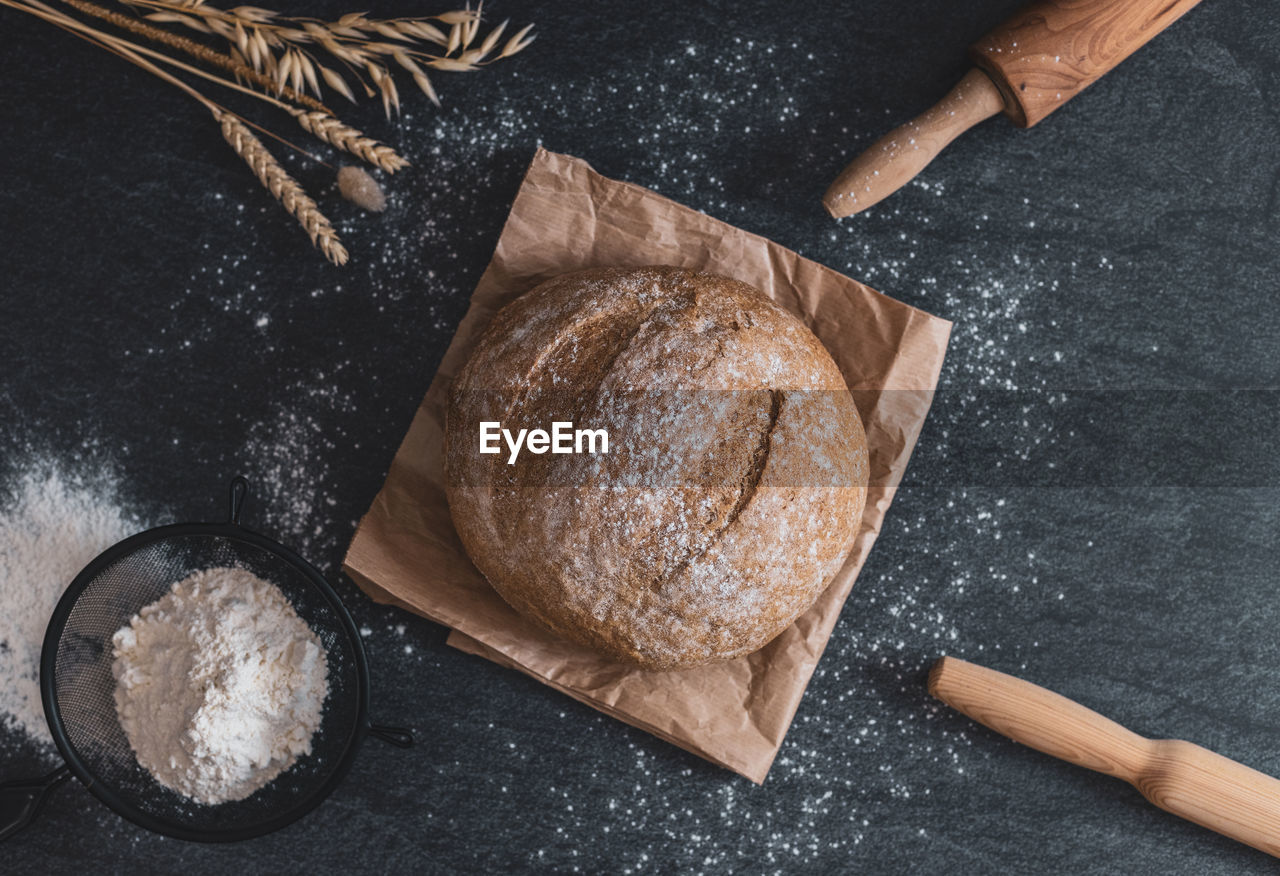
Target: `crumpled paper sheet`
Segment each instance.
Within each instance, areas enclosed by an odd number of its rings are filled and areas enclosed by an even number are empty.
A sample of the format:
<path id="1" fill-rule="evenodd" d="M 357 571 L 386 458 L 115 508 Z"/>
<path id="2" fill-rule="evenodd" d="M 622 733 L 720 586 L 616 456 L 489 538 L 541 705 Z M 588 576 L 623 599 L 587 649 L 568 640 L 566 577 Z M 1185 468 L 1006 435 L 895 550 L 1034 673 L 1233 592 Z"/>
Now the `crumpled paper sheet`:
<path id="1" fill-rule="evenodd" d="M 491 262 L 472 295 L 471 304 L 391 466 L 386 482 L 359 526 L 344 562 L 344 570 L 376 601 L 395 604 L 452 628 L 448 644 L 523 672 L 595 708 L 761 783 L 776 755 L 845 600 L 880 528 L 929 408 L 949 336 L 950 323 L 903 304 L 767 240 L 680 205 L 638 186 L 601 177 L 580 159 L 539 149 L 521 186 Z M 812 608 L 764 649 L 739 659 L 676 672 L 650 672 L 613 664 L 524 620 L 499 597 L 468 559 L 453 528 L 445 496 L 442 445 L 448 388 L 495 311 L 549 277 L 585 267 L 664 264 L 723 274 L 754 285 L 806 321 L 830 351 L 845 376 L 864 421 L 870 452 L 871 483 L 860 533 L 847 562 Z"/>

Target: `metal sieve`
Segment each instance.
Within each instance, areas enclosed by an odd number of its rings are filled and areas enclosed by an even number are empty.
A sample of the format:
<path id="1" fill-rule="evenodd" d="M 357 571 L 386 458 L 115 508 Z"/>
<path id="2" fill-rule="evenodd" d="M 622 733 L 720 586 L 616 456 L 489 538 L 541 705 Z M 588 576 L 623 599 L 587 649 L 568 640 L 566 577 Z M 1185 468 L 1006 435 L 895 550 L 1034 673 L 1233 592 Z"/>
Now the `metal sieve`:
<path id="1" fill-rule="evenodd" d="M 231 483 L 229 520 L 223 524 L 177 524 L 144 531 L 109 548 L 86 567 L 65 591 L 49 623 L 42 650 L 40 684 L 47 723 L 66 765 L 40 778 L 0 785 L 0 840 L 31 823 L 50 792 L 72 774 L 118 814 L 149 830 L 185 840 L 213 842 L 242 840 L 274 831 L 302 817 L 332 792 L 347 772 L 365 735 L 371 734 L 402 748 L 413 745 L 412 735 L 405 729 L 374 726 L 368 716 L 370 678 L 362 643 L 354 623 L 335 592 L 314 567 L 281 544 L 241 527 L 240 516 L 248 490 L 248 480 L 238 476 Z M 244 800 L 214 805 L 198 804 L 161 785 L 139 765 L 117 718 L 111 637 L 145 606 L 167 593 L 172 584 L 198 570 L 237 565 L 278 586 L 325 647 L 328 670 L 328 693 L 310 753 Z"/>

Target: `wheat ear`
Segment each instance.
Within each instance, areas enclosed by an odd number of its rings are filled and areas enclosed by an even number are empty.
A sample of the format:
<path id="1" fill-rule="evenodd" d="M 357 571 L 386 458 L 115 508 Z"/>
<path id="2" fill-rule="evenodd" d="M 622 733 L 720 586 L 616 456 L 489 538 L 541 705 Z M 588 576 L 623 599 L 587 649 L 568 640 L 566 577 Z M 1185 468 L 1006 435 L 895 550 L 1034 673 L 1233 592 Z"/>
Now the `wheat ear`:
<path id="1" fill-rule="evenodd" d="M 339 240 L 336 231 L 314 202 L 236 115 L 221 109 L 211 109 L 221 128 L 223 137 L 249 166 L 261 182 L 308 233 L 314 245 L 334 264 L 340 266 L 348 261 L 348 252 Z"/>
<path id="2" fill-rule="evenodd" d="M 409 165 L 408 161 L 390 147 L 364 135 L 361 131 L 347 125 L 332 115 L 321 112 L 289 108 L 290 112 L 304 129 L 319 139 L 356 156 L 375 166 L 392 173 Z"/>

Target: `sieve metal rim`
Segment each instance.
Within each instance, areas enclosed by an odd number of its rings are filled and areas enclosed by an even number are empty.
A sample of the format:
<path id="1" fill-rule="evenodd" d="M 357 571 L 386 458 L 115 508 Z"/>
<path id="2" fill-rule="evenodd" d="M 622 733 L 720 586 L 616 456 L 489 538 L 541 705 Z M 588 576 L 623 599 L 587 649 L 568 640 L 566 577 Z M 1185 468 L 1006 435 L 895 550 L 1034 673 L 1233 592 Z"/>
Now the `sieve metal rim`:
<path id="1" fill-rule="evenodd" d="M 238 476 L 231 484 L 230 516 L 226 523 L 178 523 L 147 529 L 116 543 L 91 560 L 66 589 L 52 615 L 42 645 L 40 669 L 41 698 L 50 733 L 69 770 L 96 797 L 123 818 L 153 832 L 183 840 L 208 843 L 241 841 L 273 832 L 301 819 L 326 799 L 345 778 L 365 737 L 372 734 L 404 748 L 413 743 L 408 732 L 373 726 L 369 716 L 370 674 L 362 640 L 352 617 L 334 589 L 313 566 L 287 546 L 240 525 L 240 513 L 248 488 L 247 480 Z M 69 739 L 55 695 L 57 647 L 74 606 L 89 584 L 106 568 L 139 549 L 166 539 L 193 536 L 223 538 L 248 544 L 271 553 L 295 569 L 315 587 L 338 618 L 351 644 L 351 655 L 355 669 L 356 719 L 340 757 L 325 781 L 286 812 L 251 825 L 229 829 L 192 829 L 155 817 L 130 804 L 105 783 L 98 781 Z"/>

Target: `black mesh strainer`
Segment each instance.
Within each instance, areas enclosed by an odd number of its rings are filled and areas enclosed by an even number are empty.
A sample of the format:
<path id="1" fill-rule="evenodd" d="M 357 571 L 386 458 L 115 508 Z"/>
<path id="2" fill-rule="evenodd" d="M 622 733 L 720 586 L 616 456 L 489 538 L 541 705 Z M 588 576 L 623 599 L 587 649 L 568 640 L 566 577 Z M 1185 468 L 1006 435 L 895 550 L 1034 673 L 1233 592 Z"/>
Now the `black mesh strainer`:
<path id="1" fill-rule="evenodd" d="M 243 477 L 232 481 L 229 520 L 224 524 L 179 524 L 148 530 L 118 543 L 92 561 L 69 586 L 52 616 L 43 645 L 40 684 L 47 722 L 67 765 L 35 781 L 8 784 L 0 793 L 0 839 L 32 822 L 47 794 L 71 773 L 118 814 L 148 829 L 179 839 L 211 842 L 241 840 L 279 829 L 313 809 L 334 789 L 347 772 L 364 737 L 369 733 L 404 748 L 413 744 L 407 730 L 371 725 L 368 715 L 369 673 L 358 630 L 333 589 L 311 565 L 278 543 L 241 527 L 239 520 L 248 485 Z M 328 669 L 328 693 L 311 752 L 247 799 L 215 805 L 197 804 L 159 784 L 138 762 L 117 719 L 111 637 L 144 606 L 167 594 L 172 584 L 199 570 L 237 565 L 278 586 L 325 647 Z"/>

